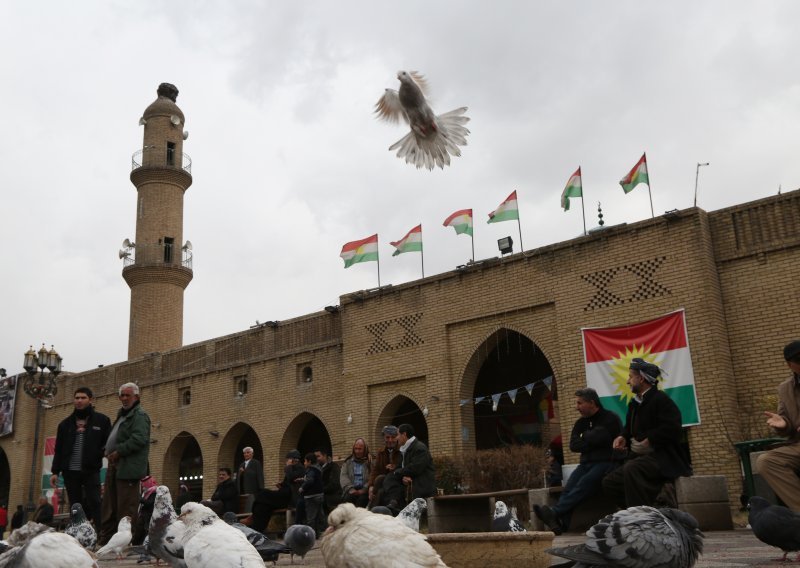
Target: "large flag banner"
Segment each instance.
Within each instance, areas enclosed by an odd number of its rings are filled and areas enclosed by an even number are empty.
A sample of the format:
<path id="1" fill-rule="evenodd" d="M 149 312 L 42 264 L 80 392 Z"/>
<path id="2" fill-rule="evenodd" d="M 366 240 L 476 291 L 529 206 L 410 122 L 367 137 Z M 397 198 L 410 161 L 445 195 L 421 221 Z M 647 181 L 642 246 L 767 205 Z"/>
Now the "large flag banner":
<path id="1" fill-rule="evenodd" d="M 25 378 L 25 374 L 20 374 L 0 379 L 0 437 L 8 435 L 13 432 L 13 424 L 16 399 L 17 385 Z"/>
<path id="2" fill-rule="evenodd" d="M 344 268 L 347 268 L 356 263 L 378 260 L 378 235 L 376 234 L 358 241 L 348 242 L 343 247 L 340 256 L 344 261 Z"/>
<path id="3" fill-rule="evenodd" d="M 573 175 L 569 179 L 561 196 L 561 206 L 565 211 L 569 211 L 570 206 L 569 198 L 583 197 L 582 190 L 582 185 L 581 168 L 579 167 Z"/>
<path id="4" fill-rule="evenodd" d="M 664 391 L 678 406 L 681 412 L 683 426 L 699 425 L 700 421 L 694 378 L 685 320 L 685 313 L 682 309 L 656 319 L 631 325 L 611 328 L 585 328 L 581 330 L 583 337 L 587 386 L 596 389 L 604 407 L 617 413 L 624 421 L 629 401 L 634 397 L 627 384 L 630 361 L 637 356 L 664 369 L 657 388 Z"/>
<path id="5" fill-rule="evenodd" d="M 443 222 L 443 226 L 450 226 L 454 228 L 457 234 L 465 233 L 471 236 L 473 235 L 473 222 L 472 209 L 465 209 L 456 211 L 452 214 Z"/>
<path id="6" fill-rule="evenodd" d="M 390 242 L 396 249 L 392 256 L 396 256 L 406 252 L 422 251 L 422 229 L 420 224 L 409 231 L 400 241 Z"/>
<path id="7" fill-rule="evenodd" d="M 487 223 L 492 223 L 519 219 L 518 207 L 516 191 L 513 191 L 504 202 L 500 204 L 496 210 L 488 214 L 489 218 Z"/>
<path id="8" fill-rule="evenodd" d="M 626 194 L 633 190 L 638 184 L 643 183 L 649 186 L 649 181 L 646 157 L 646 153 L 644 153 L 640 159 L 630 172 L 619 182 L 623 190 Z"/>

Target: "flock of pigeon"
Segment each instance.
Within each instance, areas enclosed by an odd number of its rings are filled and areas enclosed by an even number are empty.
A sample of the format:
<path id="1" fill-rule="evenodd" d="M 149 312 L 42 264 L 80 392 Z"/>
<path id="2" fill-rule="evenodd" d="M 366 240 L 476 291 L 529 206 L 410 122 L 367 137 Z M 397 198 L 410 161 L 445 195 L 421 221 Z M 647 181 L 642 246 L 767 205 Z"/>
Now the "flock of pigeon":
<path id="1" fill-rule="evenodd" d="M 303 557 L 317 544 L 313 528 L 303 525 L 289 526 L 282 542 L 272 541 L 263 534 L 237 522 L 235 515 L 227 514 L 222 520 L 210 509 L 199 503 L 186 503 L 178 516 L 173 508 L 168 487 L 161 486 L 157 489 L 154 509 L 145 543 L 142 547 L 131 547 L 131 525 L 128 516 L 119 521 L 118 532 L 96 554 L 97 535 L 79 504 L 72 505 L 70 523 L 63 534 L 45 525 L 31 522 L 13 532 L 7 541 L 0 541 L 0 568 L 98 568 L 97 559 L 110 554 L 121 560 L 129 550 L 152 556 L 174 568 L 261 568 L 268 562 L 276 563 L 280 554 Z M 586 532 L 584 544 L 548 549 L 549 554 L 568 560 L 557 567 L 593 568 L 608 567 L 643 568 L 692 568 L 702 552 L 704 538 L 693 516 L 677 509 L 638 506 L 619 511 L 605 517 Z M 416 566 L 446 568 L 445 563 L 419 531 L 420 518 L 427 508 L 426 500 L 417 498 L 395 517 L 378 507 L 371 511 L 348 504 L 339 505 L 328 517 L 329 524 L 320 546 L 326 566 L 356 568 Z M 800 552 L 800 515 L 784 507 L 772 505 L 763 498 L 753 496 L 749 503 L 749 522 L 757 538 L 784 551 L 783 561 L 789 552 Z M 526 532 L 513 509 L 497 500 L 492 525 L 493 532 Z"/>

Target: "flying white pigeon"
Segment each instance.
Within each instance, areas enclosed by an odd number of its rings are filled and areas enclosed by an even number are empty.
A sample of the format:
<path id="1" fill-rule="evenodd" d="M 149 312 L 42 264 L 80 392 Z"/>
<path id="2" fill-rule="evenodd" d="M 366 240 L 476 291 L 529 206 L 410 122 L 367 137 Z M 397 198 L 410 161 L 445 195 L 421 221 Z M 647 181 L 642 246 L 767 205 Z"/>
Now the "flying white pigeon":
<path id="1" fill-rule="evenodd" d="M 467 144 L 466 137 L 470 131 L 463 126 L 470 120 L 464 114 L 468 107 L 462 107 L 438 116 L 436 116 L 426 100 L 427 83 L 421 74 L 414 72 L 399 71 L 397 76 L 400 81 L 399 92 L 388 88 L 376 104 L 375 111 L 379 118 L 396 123 L 401 117 L 410 127 L 410 132 L 389 148 L 390 151 L 397 150 L 397 156 L 419 168 L 424 167 L 431 171 L 435 165 L 441 168 L 450 164 L 450 156 L 461 156 L 459 147 Z"/>
<path id="2" fill-rule="evenodd" d="M 296 524 L 288 527 L 284 535 L 284 542 L 291 550 L 291 562 L 294 563 L 294 555 L 297 555 L 304 559 L 306 554 L 313 548 L 316 541 L 316 535 L 314 529 L 307 525 Z"/>
<path id="3" fill-rule="evenodd" d="M 0 557 L 0 568 L 36 568 L 40 567 L 55 568 L 98 568 L 98 564 L 87 550 L 82 547 L 73 537 L 63 533 L 55 532 L 51 527 L 34 522 L 30 522 L 13 532 L 7 541 L 12 547 L 5 551 Z"/>
<path id="4" fill-rule="evenodd" d="M 495 510 L 492 525 L 492 532 L 527 532 L 515 515 L 514 511 L 509 509 L 507 505 L 502 501 L 498 500 L 495 504 Z"/>
<path id="5" fill-rule="evenodd" d="M 156 490 L 156 496 L 148 530 L 149 551 L 157 558 L 165 561 L 175 568 L 186 568 L 186 564 L 183 558 L 183 543 L 186 525 L 178 519 L 173 507 L 170 493 L 167 486 L 159 486 Z"/>
<path id="6" fill-rule="evenodd" d="M 67 526 L 64 531 L 68 535 L 74 537 L 83 547 L 89 550 L 94 550 L 97 543 L 97 534 L 92 524 L 88 521 L 80 503 L 76 503 L 71 506 L 70 513 L 70 522 Z"/>
<path id="7" fill-rule="evenodd" d="M 116 554 L 117 560 L 123 559 L 122 550 L 126 548 L 130 543 L 132 538 L 131 525 L 131 521 L 130 517 L 126 516 L 119 521 L 117 531 L 104 546 L 97 551 L 97 558 L 112 552 Z"/>
<path id="8" fill-rule="evenodd" d="M 800 551 L 800 514 L 796 513 L 785 507 L 770 504 L 767 500 L 761 497 L 755 496 L 750 498 L 748 521 L 756 537 L 766 544 L 780 548 L 784 553 L 783 557 L 778 561 L 785 562 L 789 552 Z M 800 562 L 800 553 L 796 558 Z"/>
<path id="9" fill-rule="evenodd" d="M 424 536 L 391 517 L 374 513 L 362 508 L 357 508 L 350 502 L 338 506 L 328 517 L 329 526 L 321 543 L 322 553 L 327 566 L 346 566 L 350 568 L 371 568 L 377 566 L 384 568 L 421 567 L 446 567 L 440 557 L 426 540 Z"/>
<path id="10" fill-rule="evenodd" d="M 397 514 L 399 515 L 395 518 L 413 530 L 419 532 L 420 517 L 427 509 L 427 501 L 422 498 L 416 498 Z"/>
<path id="11" fill-rule="evenodd" d="M 213 510 L 199 503 L 190 502 L 183 505 L 179 518 L 187 525 L 184 537 L 184 559 L 188 568 L 263 568 L 264 564 L 259 554 L 242 533 L 221 520 Z"/>
<path id="12" fill-rule="evenodd" d="M 630 568 L 693 568 L 703 547 L 703 536 L 694 517 L 687 513 L 671 508 L 658 509 L 646 506 L 636 506 L 606 516 L 586 532 L 587 539 L 584 544 L 545 550 L 551 554 L 572 560 L 575 568 L 609 567 Z"/>

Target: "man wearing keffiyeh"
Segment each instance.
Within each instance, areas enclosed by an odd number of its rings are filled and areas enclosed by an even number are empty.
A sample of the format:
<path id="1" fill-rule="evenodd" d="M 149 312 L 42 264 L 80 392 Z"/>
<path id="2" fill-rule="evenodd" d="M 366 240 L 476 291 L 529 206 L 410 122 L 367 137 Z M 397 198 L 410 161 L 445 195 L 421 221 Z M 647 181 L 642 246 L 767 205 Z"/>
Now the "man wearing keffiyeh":
<path id="1" fill-rule="evenodd" d="M 627 384 L 635 396 L 629 404 L 623 433 L 614 440 L 613 449 L 628 451 L 623 466 L 609 473 L 603 480 L 603 491 L 622 508 L 643 505 L 653 506 L 665 483 L 671 483 L 678 477 L 691 475 L 692 471 L 680 446 L 682 420 L 679 408 L 668 396 L 656 387 L 662 371 L 659 367 L 640 358 L 634 358 L 631 362 Z M 677 503 L 666 503 L 674 507 Z"/>

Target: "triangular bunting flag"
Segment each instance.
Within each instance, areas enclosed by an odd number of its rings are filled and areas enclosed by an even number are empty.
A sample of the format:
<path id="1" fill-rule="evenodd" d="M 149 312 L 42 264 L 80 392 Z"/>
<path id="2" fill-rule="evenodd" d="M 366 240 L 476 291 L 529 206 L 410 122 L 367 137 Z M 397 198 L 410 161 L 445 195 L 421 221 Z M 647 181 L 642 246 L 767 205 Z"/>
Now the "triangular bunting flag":
<path id="1" fill-rule="evenodd" d="M 499 401 L 502 395 L 502 393 L 496 393 L 498 394 L 493 394 L 491 395 L 492 403 L 492 410 L 496 412 L 499 404 Z"/>

